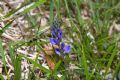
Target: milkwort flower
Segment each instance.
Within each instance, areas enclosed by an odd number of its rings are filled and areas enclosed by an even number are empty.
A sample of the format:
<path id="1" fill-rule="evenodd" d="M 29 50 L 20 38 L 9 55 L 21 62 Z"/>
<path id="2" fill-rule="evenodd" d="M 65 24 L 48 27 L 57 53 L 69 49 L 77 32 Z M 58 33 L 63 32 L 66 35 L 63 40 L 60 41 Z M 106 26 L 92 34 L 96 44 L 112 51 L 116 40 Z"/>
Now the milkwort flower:
<path id="1" fill-rule="evenodd" d="M 68 53 L 72 50 L 71 49 L 70 45 L 65 45 L 64 41 L 63 43 L 62 40 L 63 33 L 61 29 L 60 30 L 60 25 L 57 20 L 55 20 L 52 25 L 51 28 L 51 32 L 52 38 L 50 38 L 50 42 L 53 46 L 53 48 L 56 44 L 58 47 L 59 48 L 54 48 L 56 54 L 58 54 L 58 55 L 63 57 Z"/>

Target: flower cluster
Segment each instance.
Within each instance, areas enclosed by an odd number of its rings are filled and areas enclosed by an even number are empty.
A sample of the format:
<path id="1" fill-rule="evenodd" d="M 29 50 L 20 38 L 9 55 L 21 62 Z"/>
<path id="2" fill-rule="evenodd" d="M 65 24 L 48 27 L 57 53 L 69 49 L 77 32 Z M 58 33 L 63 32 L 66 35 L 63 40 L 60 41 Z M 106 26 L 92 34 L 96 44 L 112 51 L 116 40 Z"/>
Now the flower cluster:
<path id="1" fill-rule="evenodd" d="M 63 33 L 62 30 L 61 31 L 60 26 L 58 22 L 56 21 L 54 21 L 52 27 L 51 25 L 51 30 L 52 38 L 50 38 L 50 43 L 53 45 L 55 52 L 57 54 L 60 56 L 64 57 L 67 53 L 69 53 L 71 49 L 70 45 L 65 45 L 64 41 L 63 43 L 62 40 Z M 56 48 L 55 46 L 54 48 L 55 45 L 59 47 Z"/>

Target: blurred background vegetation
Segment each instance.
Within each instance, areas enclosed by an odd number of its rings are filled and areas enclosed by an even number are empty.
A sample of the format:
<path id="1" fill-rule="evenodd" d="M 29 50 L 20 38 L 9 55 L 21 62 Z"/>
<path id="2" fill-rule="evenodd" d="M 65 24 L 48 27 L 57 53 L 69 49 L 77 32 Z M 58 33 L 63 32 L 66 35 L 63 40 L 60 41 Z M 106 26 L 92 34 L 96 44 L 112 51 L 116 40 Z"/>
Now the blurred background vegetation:
<path id="1" fill-rule="evenodd" d="M 2 0 L 0 3 L 0 79 L 3 80 L 119 80 L 120 78 L 120 61 L 119 63 L 120 57 L 120 0 Z M 64 59 L 58 58 L 59 60 L 56 61 L 52 47 L 49 42 L 49 38 L 51 37 L 50 28 L 55 18 L 59 19 L 59 23 L 64 34 L 63 37 L 63 41 L 71 45 L 72 50 Z"/>

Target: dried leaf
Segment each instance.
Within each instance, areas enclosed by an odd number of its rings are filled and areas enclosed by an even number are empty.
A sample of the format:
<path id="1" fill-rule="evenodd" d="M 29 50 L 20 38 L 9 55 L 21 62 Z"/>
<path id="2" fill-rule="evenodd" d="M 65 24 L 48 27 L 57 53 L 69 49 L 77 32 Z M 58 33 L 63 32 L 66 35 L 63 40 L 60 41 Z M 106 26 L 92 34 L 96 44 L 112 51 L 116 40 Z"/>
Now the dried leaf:
<path id="1" fill-rule="evenodd" d="M 46 56 L 46 60 L 48 65 L 50 69 L 54 70 L 55 66 L 55 63 L 51 57 L 46 55 L 45 58 Z"/>
<path id="2" fill-rule="evenodd" d="M 53 47 L 50 45 L 45 45 L 44 50 L 47 55 L 53 55 L 54 51 L 53 53 Z"/>

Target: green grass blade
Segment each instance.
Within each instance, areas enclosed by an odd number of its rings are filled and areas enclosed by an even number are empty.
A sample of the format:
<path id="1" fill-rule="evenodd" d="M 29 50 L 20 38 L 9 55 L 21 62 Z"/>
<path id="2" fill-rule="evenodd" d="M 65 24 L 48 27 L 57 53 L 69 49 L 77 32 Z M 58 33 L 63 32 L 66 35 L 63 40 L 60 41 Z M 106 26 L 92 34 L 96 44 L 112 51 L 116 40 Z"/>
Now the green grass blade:
<path id="1" fill-rule="evenodd" d="M 4 18 L 6 18 L 16 14 L 24 14 L 30 11 L 31 9 L 35 8 L 40 5 L 46 2 L 46 0 L 40 0 L 36 2 L 33 2 L 33 5 L 32 3 L 28 5 L 26 6 L 28 7 L 24 6 L 19 8 L 15 10 L 13 10 L 9 12 L 7 12 L 9 13 L 5 15 Z"/>
<path id="2" fill-rule="evenodd" d="M 0 80 L 4 80 L 4 78 L 2 74 L 0 74 Z"/>
<path id="3" fill-rule="evenodd" d="M 112 53 L 107 65 L 105 73 L 106 75 L 112 63 L 115 56 L 117 52 L 115 51 L 117 51 L 116 47 L 115 47 Z"/>
<path id="4" fill-rule="evenodd" d="M 15 60 L 14 63 L 15 61 L 14 66 L 14 80 L 21 80 L 21 57 L 17 56 L 16 56 Z"/>
<path id="5" fill-rule="evenodd" d="M 54 19 L 53 14 L 54 5 L 53 0 L 50 0 L 50 25 L 52 25 L 53 19 Z"/>
<path id="6" fill-rule="evenodd" d="M 119 61 L 113 74 L 113 77 L 114 79 L 119 71 L 120 67 L 120 61 Z"/>
<path id="7" fill-rule="evenodd" d="M 88 69 L 87 62 L 84 50 L 83 48 L 85 47 L 82 47 L 82 59 L 83 65 L 85 70 L 86 80 L 89 80 L 89 73 Z"/>
<path id="8" fill-rule="evenodd" d="M 40 0 L 38 1 L 34 3 L 32 3 L 34 4 L 29 7 L 25 9 L 23 9 L 25 10 L 20 13 L 24 14 L 25 14 L 25 13 L 30 11 L 31 9 L 35 8 L 40 5 L 46 2 L 46 0 Z"/>
<path id="9" fill-rule="evenodd" d="M 6 65 L 5 56 L 6 58 L 4 51 L 2 44 L 2 41 L 0 39 L 0 55 L 2 58 L 2 60 L 5 66 L 6 66 Z"/>
<path id="10" fill-rule="evenodd" d="M 6 29 L 8 29 L 14 20 L 12 20 L 6 24 L 0 31 L 0 34 L 4 33 Z"/>
<path id="11" fill-rule="evenodd" d="M 0 39 L 0 55 L 2 58 L 3 64 L 5 68 L 5 72 L 7 75 L 8 80 L 9 78 L 9 76 L 7 72 L 6 63 L 5 59 L 6 57 L 4 51 L 4 49 L 2 45 L 2 41 Z"/>
<path id="12" fill-rule="evenodd" d="M 9 44 L 9 48 L 10 56 L 13 66 L 14 64 L 15 58 L 14 49 L 12 45 L 13 44 Z"/>
<path id="13" fill-rule="evenodd" d="M 81 14 L 79 6 L 81 5 L 79 5 L 77 0 L 74 0 L 76 7 L 77 14 L 77 18 L 79 22 L 80 25 L 83 25 L 83 21 L 81 17 Z"/>
<path id="14" fill-rule="evenodd" d="M 56 72 L 62 62 L 60 59 L 56 64 L 55 67 L 54 72 Z"/>

